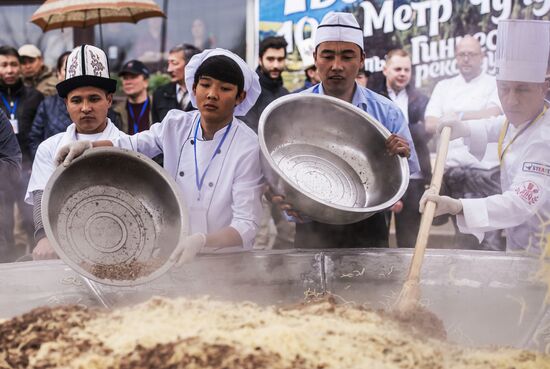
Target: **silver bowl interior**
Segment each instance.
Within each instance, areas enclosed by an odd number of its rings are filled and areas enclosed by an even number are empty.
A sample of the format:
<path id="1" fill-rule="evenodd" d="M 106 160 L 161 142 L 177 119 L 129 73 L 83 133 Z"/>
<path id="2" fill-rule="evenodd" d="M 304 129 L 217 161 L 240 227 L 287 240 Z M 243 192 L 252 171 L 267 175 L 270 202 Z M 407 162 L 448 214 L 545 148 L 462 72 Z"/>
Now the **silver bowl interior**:
<path id="1" fill-rule="evenodd" d="M 375 211 L 384 209 L 392 205 L 403 195 L 408 183 L 408 167 L 406 160 L 386 153 L 385 140 L 390 135 L 389 131 L 369 115 L 352 105 L 331 97 L 312 94 L 294 94 L 279 99 L 268 106 L 260 120 L 260 144 L 264 158 L 268 161 L 271 170 L 293 188 L 312 199 L 327 206 L 354 211 Z M 268 173 L 266 177 L 271 186 L 277 187 L 281 184 Z M 276 189 L 284 192 L 283 188 Z"/>
<path id="2" fill-rule="evenodd" d="M 43 220 L 46 233 L 58 255 L 71 267 L 88 278 L 107 284 L 118 285 L 135 285 L 158 277 L 171 267 L 169 256 L 188 233 L 188 216 L 184 200 L 178 193 L 175 182 L 152 160 L 134 152 L 113 148 L 101 148 L 90 150 L 67 167 L 59 166 L 47 184 L 43 198 Z"/>

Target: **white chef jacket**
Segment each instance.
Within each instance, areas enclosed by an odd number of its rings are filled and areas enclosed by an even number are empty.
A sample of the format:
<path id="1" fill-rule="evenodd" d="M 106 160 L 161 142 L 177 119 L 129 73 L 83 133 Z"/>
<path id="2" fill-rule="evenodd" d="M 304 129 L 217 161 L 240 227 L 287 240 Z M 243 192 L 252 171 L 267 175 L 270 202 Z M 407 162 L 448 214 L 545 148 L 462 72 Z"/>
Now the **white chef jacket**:
<path id="1" fill-rule="evenodd" d="M 121 131 L 107 118 L 108 122 L 104 131 L 99 134 L 77 134 L 75 122 L 68 126 L 65 132 L 59 133 L 47 139 L 40 144 L 37 150 L 33 164 L 32 171 L 24 201 L 33 206 L 33 201 L 32 192 L 39 190 L 44 190 L 47 183 L 56 168 L 54 160 L 60 148 L 74 141 L 80 141 L 89 140 L 93 141 L 102 140 L 110 140 L 127 135 Z"/>
<path id="2" fill-rule="evenodd" d="M 480 199 L 461 199 L 463 214 L 456 217 L 461 232 L 474 234 L 481 242 L 485 232 L 500 229 L 506 229 L 507 250 L 526 250 L 539 253 L 545 239 L 541 234 L 545 231 L 544 227 L 550 229 L 550 112 L 546 112 L 541 118 L 526 129 L 509 147 L 504 156 L 501 167 L 501 183 L 503 194 L 495 195 Z M 495 118 L 470 122 L 471 136 L 469 141 L 471 153 L 479 157 L 483 153 L 488 142 L 498 142 L 500 131 L 505 121 L 505 116 Z M 503 143 L 504 149 L 522 127 L 516 128 L 510 124 Z"/>
<path id="3" fill-rule="evenodd" d="M 446 79 L 437 83 L 426 108 L 425 115 L 440 118 L 448 114 L 469 111 L 474 111 L 501 106 L 498 96 L 497 87 L 495 78 L 488 75 L 482 72 L 479 76 L 467 82 L 461 74 L 452 78 Z M 498 166 L 497 150 L 496 143 L 489 144 L 483 156 L 479 159 L 470 154 L 462 139 L 458 139 L 450 142 L 449 149 L 446 161 L 446 166 L 451 167 L 464 166 L 483 169 L 490 169 Z"/>
<path id="4" fill-rule="evenodd" d="M 257 135 L 240 120 L 233 118 L 232 124 L 218 155 L 211 160 L 213 154 L 225 132 L 226 127 L 216 132 L 212 140 L 202 140 L 202 130 L 199 124 L 197 139 L 198 143 L 193 143 L 194 131 L 200 116 L 199 111 L 185 112 L 178 110 L 170 110 L 162 122 L 151 125 L 149 130 L 112 141 L 115 146 L 140 152 L 149 157 L 164 153 L 164 167 L 175 180 L 181 190 L 189 211 L 191 234 L 199 232 L 208 233 L 215 232 L 229 225 L 239 232 L 245 249 L 252 248 L 262 213 L 261 200 L 263 180 L 259 159 L 259 145 Z M 211 162 L 199 194 L 196 181 L 194 148 L 196 144 L 199 178 Z"/>

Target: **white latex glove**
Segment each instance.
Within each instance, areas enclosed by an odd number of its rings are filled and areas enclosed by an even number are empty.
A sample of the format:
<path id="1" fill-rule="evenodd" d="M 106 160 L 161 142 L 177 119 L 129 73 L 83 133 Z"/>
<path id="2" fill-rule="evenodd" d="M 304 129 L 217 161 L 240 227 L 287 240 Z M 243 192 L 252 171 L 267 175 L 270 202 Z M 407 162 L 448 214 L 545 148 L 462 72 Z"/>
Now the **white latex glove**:
<path id="1" fill-rule="evenodd" d="M 56 155 L 55 160 L 56 165 L 62 164 L 66 167 L 76 158 L 81 155 L 87 150 L 92 149 L 93 146 L 91 141 L 76 141 L 62 147 Z"/>
<path id="2" fill-rule="evenodd" d="M 441 196 L 437 194 L 435 188 L 428 188 L 424 193 L 419 203 L 419 210 L 422 214 L 428 201 L 434 201 L 436 204 L 435 217 L 446 214 L 450 214 L 455 215 L 461 212 L 463 208 L 460 200 L 454 199 L 447 196 Z"/>
<path id="3" fill-rule="evenodd" d="M 44 237 L 37 242 L 37 244 L 32 253 L 33 260 L 38 260 L 59 259 L 55 251 L 46 237 Z"/>
<path id="4" fill-rule="evenodd" d="M 468 124 L 461 120 L 460 115 L 456 113 L 452 113 L 446 115 L 441 118 L 437 130 L 439 135 L 444 127 L 451 127 L 451 134 L 450 139 L 453 140 L 460 138 L 469 137 L 471 133 Z"/>
<path id="5" fill-rule="evenodd" d="M 195 233 L 195 234 L 188 236 L 184 241 L 172 254 L 170 258 L 170 262 L 176 262 L 175 266 L 180 267 L 184 264 L 192 260 L 201 249 L 205 246 L 206 242 L 206 235 L 203 233 Z"/>

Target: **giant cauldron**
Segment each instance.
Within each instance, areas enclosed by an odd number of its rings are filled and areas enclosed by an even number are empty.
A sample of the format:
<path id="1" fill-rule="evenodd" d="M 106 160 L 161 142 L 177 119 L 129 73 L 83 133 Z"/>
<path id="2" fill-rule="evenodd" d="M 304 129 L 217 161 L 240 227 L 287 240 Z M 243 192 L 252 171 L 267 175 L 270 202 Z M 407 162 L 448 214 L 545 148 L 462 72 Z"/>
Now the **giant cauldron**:
<path id="1" fill-rule="evenodd" d="M 201 256 L 184 268 L 174 269 L 155 281 L 136 287 L 116 287 L 99 284 L 81 277 L 60 260 L 50 261 L 0 264 L 0 318 L 8 318 L 42 305 L 79 304 L 112 308 L 140 302 L 154 295 L 165 296 L 195 296 L 208 295 L 217 299 L 237 301 L 248 300 L 263 305 L 273 304 L 278 305 L 300 302 L 307 295 L 329 291 L 342 299 L 375 308 L 389 308 L 400 291 L 408 269 L 412 252 L 404 249 L 362 249 L 331 251 L 260 251 Z M 422 303 L 443 320 L 450 340 L 464 345 L 506 345 L 543 351 L 550 345 L 550 311 L 544 301 L 548 286 L 532 279 L 540 261 L 534 258 L 495 252 L 429 249 L 426 254 L 421 281 Z"/>

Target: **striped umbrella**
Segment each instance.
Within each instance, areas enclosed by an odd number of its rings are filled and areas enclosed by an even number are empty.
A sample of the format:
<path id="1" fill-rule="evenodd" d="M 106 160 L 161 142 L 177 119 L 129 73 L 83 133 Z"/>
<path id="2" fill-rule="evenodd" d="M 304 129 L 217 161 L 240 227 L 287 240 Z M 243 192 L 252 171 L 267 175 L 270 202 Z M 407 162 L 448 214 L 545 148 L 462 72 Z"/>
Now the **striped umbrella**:
<path id="1" fill-rule="evenodd" d="M 39 26 L 44 32 L 54 29 L 73 27 L 87 27 L 99 24 L 121 22 L 127 22 L 136 23 L 143 19 L 153 17 L 165 17 L 164 13 L 153 0 L 47 0 L 43 5 L 39 7 L 33 15 L 30 21 Z"/>

